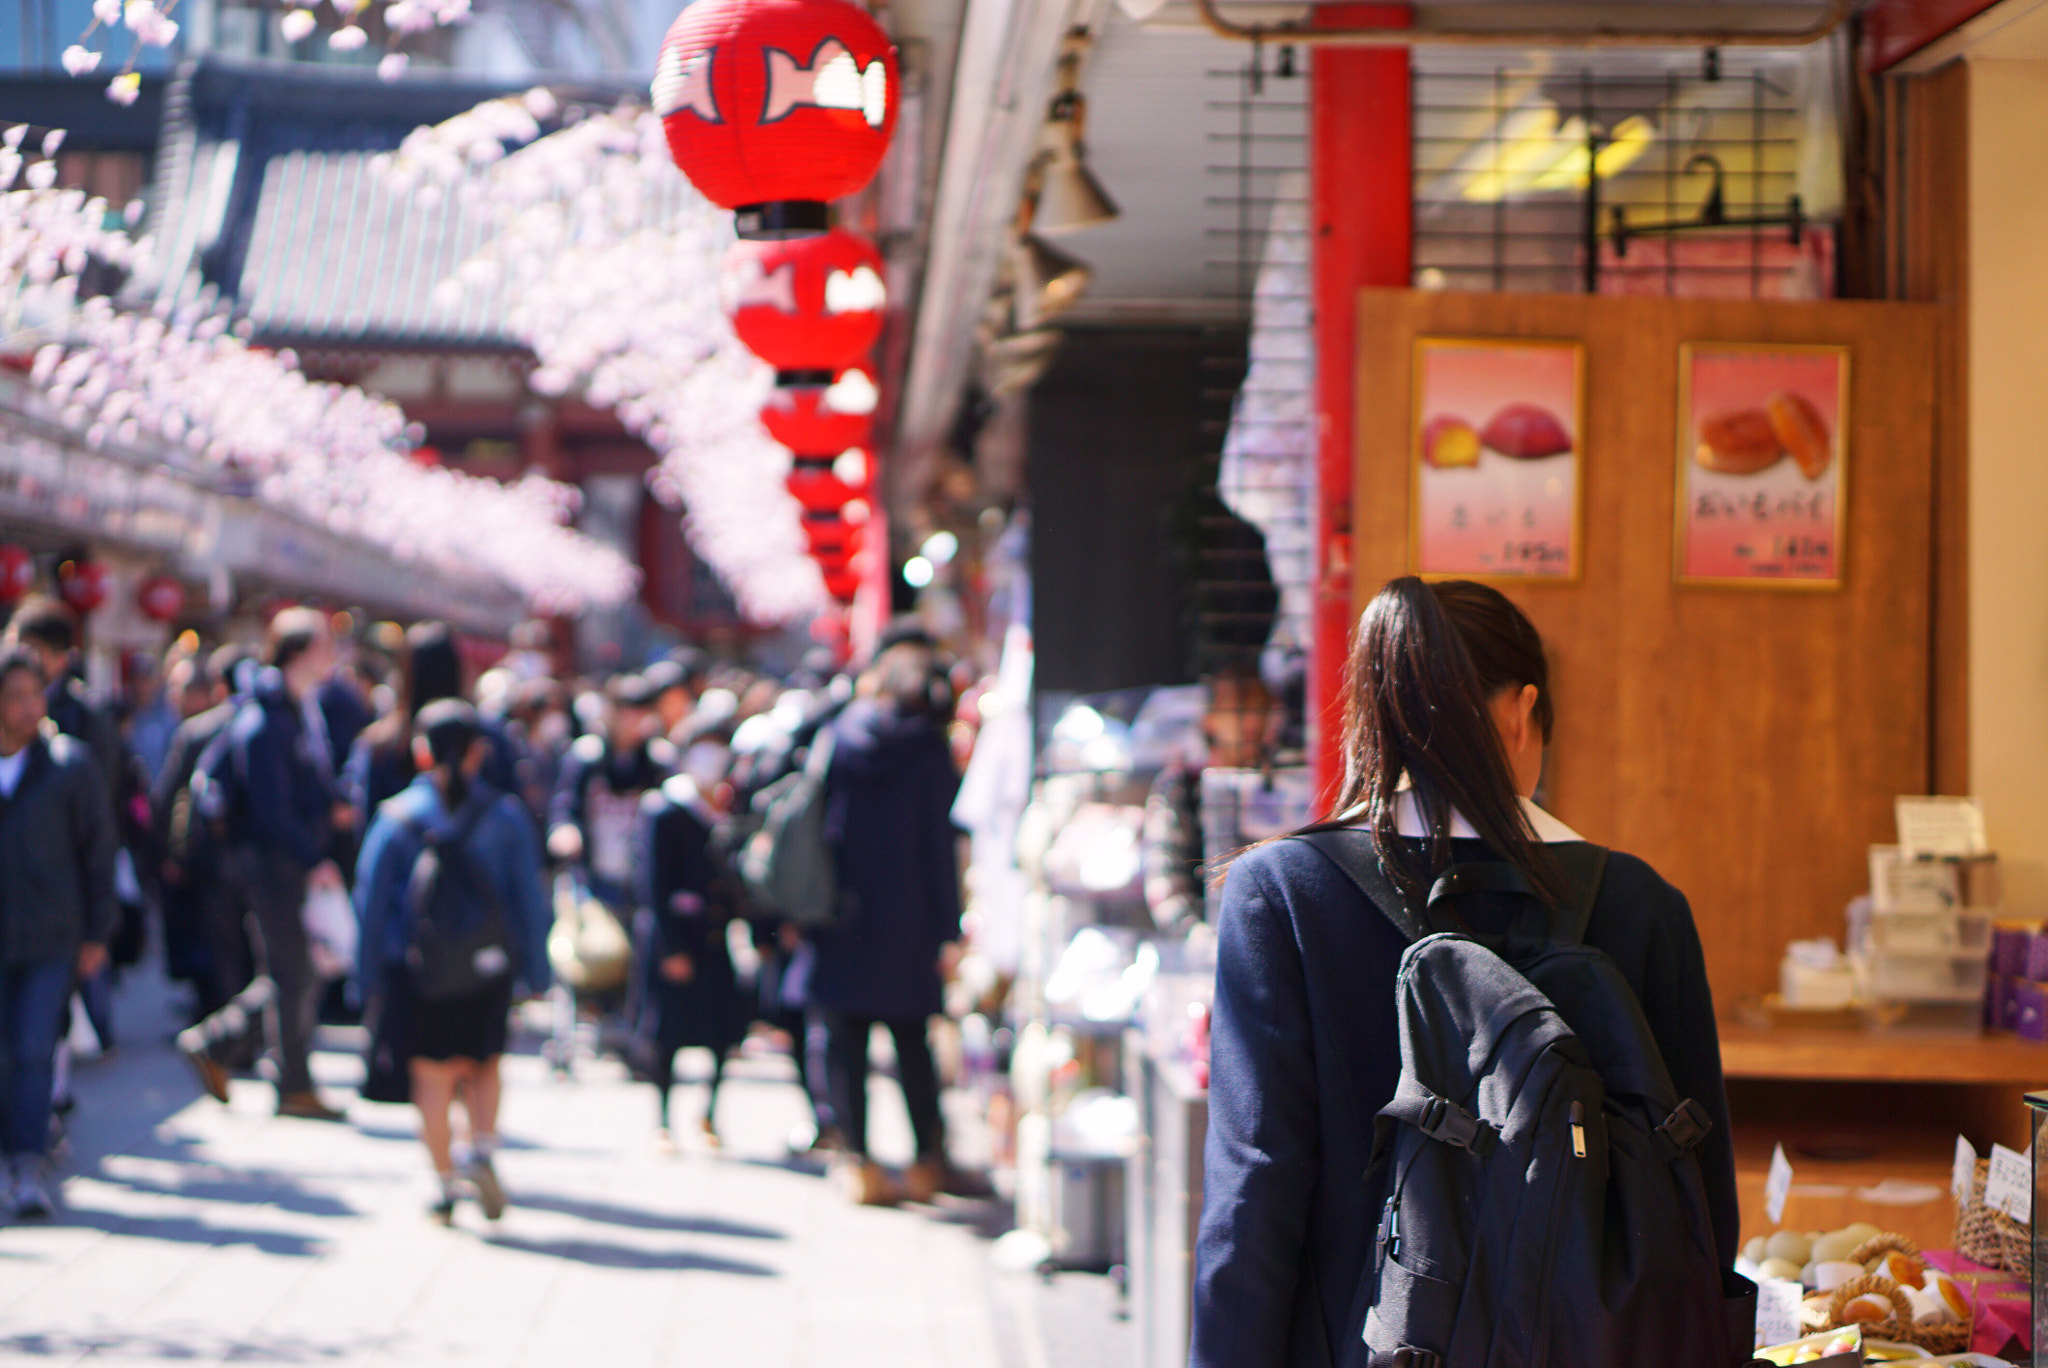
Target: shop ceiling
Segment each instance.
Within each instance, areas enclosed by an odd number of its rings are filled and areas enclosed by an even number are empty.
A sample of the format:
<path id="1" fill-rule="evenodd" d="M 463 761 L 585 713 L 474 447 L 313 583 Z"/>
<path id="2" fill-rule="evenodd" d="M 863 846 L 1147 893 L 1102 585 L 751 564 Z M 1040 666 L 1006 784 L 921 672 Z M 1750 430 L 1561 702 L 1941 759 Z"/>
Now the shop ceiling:
<path id="1" fill-rule="evenodd" d="M 1300 126 L 1275 130 L 1271 115 L 1285 119 L 1284 70 L 1305 71 L 1309 61 L 1284 31 L 1308 14 L 1300 4 L 1244 0 L 1175 0 L 1163 6 L 1119 0 L 969 0 L 961 30 L 935 194 L 925 278 L 897 427 L 899 450 L 914 471 L 941 448 L 976 369 L 976 328 L 983 329 L 1032 158 L 1037 154 L 1064 40 L 1076 28 L 1092 35 L 1079 82 L 1087 101 L 1086 162 L 1122 210 L 1117 220 L 1058 238 L 1057 245 L 1094 269 L 1088 293 L 1066 321 L 1089 323 L 1211 322 L 1245 317 L 1247 302 L 1227 275 L 1244 245 L 1227 170 L 1244 163 L 1243 72 L 1256 59 L 1264 78 L 1259 99 L 1269 113 L 1250 156 L 1270 168 L 1291 155 L 1277 143 L 1306 133 L 1306 81 L 1297 80 Z M 1414 7 L 1417 28 L 1444 45 L 1417 48 L 1417 69 L 1459 68 L 1472 62 L 1528 69 L 1546 57 L 1502 41 L 1506 36 L 1549 37 L 1558 46 L 1622 43 L 1598 53 L 1603 71 L 1641 70 L 1647 76 L 1700 59 L 1696 40 L 1717 36 L 1734 46 L 1803 41 L 1832 33 L 1855 0 L 1814 3 L 1693 3 L 1563 4 L 1438 0 Z M 1219 35 L 1217 19 L 1230 26 L 1260 26 L 1276 30 L 1257 45 Z"/>

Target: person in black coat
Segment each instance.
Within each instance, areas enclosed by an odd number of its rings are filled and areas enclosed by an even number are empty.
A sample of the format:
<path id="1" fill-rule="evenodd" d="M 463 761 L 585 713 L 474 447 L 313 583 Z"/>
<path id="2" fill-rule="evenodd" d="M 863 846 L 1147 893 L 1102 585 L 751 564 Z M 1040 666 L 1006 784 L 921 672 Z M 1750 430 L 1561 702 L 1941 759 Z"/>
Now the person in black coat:
<path id="1" fill-rule="evenodd" d="M 1360 1337 L 1383 1194 L 1369 1181 L 1377 1113 L 1393 1098 L 1401 1070 L 1394 977 L 1408 941 L 1329 859 L 1303 842 L 1283 840 L 1257 847 L 1230 866 L 1219 921 L 1203 1207 L 1195 1264 L 1191 1368 L 1363 1368 L 1368 1359 Z M 1399 889 L 1411 897 L 1452 864 L 1483 860 L 1512 862 L 1536 889 L 1561 894 L 1550 843 L 1580 839 L 1533 803 L 1552 715 L 1546 664 L 1535 628 L 1497 590 L 1459 581 L 1428 586 L 1410 577 L 1390 584 L 1366 611 L 1359 630 L 1346 739 L 1346 780 L 1328 827 L 1355 827 Z M 1584 939 L 1612 959 L 1637 997 L 1679 1095 L 1705 1107 L 1713 1126 L 1698 1150 L 1719 1268 L 1732 1267 L 1740 1223 L 1714 1009 L 1697 932 L 1686 899 L 1638 858 L 1611 853 Z M 1457 910 L 1478 934 L 1504 930 L 1522 900 L 1489 893 L 1460 899 Z"/>
<path id="2" fill-rule="evenodd" d="M 0 1206 L 26 1216 L 46 1216 L 52 1208 L 46 1161 L 58 1034 L 75 975 L 90 976 L 107 963 L 106 943 L 115 923 L 114 862 L 117 843 L 99 770 L 81 743 L 46 724 L 41 663 L 26 649 L 0 648 L 0 1155 L 12 1170 L 0 1192 Z"/>
<path id="3" fill-rule="evenodd" d="M 191 783 L 200 758 L 233 719 L 241 701 L 232 694 L 234 673 L 252 655 L 242 646 L 222 646 L 205 659 L 191 661 L 193 687 L 204 687 L 209 706 L 183 720 L 173 733 L 150 796 L 153 844 L 159 856 L 157 875 L 167 942 L 173 940 L 172 926 L 182 926 L 200 947 L 196 972 L 191 975 L 200 1019 L 219 1009 L 248 983 L 253 970 L 240 910 L 220 877 L 209 826 L 195 808 Z"/>
<path id="4" fill-rule="evenodd" d="M 938 675 L 931 649 L 919 642 L 907 642 L 885 649 L 861 679 L 857 697 L 831 722 L 825 827 L 843 897 L 840 924 L 814 933 L 815 958 L 808 981 L 808 1001 L 822 1016 L 826 1034 L 826 1076 L 832 1122 L 849 1157 L 848 1183 L 855 1200 L 881 1203 L 893 1195 L 884 1173 L 867 1158 L 866 1093 L 869 1036 L 875 1024 L 887 1025 L 895 1041 L 901 1084 L 916 1143 L 916 1160 L 905 1180 L 906 1196 L 926 1201 L 946 1179 L 945 1148 L 937 1078 L 927 1034 L 927 1018 L 942 1011 L 942 959 L 959 936 L 961 909 L 955 827 L 949 818 L 959 781 L 932 697 Z"/>
<path id="5" fill-rule="evenodd" d="M 693 776 L 679 773 L 645 795 L 642 806 L 642 908 L 636 920 L 636 961 L 643 976 L 637 1040 L 658 1098 L 659 1144 L 672 1148 L 671 1104 L 675 1053 L 684 1048 L 703 1048 L 711 1053 L 711 1071 L 701 1133 L 714 1148 L 719 1142 L 714 1118 L 727 1053 L 744 1040 L 749 1016 L 727 944 L 728 925 L 735 916 L 733 887 L 716 839 L 719 817 Z"/>

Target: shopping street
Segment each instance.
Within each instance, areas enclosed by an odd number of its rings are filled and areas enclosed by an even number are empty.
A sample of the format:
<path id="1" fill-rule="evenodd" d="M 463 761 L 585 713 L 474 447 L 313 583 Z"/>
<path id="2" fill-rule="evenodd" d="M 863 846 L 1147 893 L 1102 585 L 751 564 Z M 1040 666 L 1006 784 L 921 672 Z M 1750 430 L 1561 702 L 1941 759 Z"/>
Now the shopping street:
<path id="1" fill-rule="evenodd" d="M 268 1086 L 243 1079 L 227 1109 L 209 1100 L 162 1038 L 170 1021 L 160 985 L 144 974 L 123 995 L 131 1045 L 79 1069 L 66 1212 L 47 1224 L 0 1226 L 0 1364 L 215 1363 L 470 1365 L 677 1364 L 788 1368 L 1043 1368 L 1120 1363 L 1128 1333 L 1108 1278 L 1063 1272 L 1055 1283 L 994 1268 L 989 1237 L 1007 1225 L 999 1201 L 886 1211 L 850 1206 L 818 1175 L 822 1166 L 788 1160 L 784 1142 L 804 1113 L 785 1061 L 759 1056 L 734 1065 L 721 1104 L 724 1151 L 714 1157 L 691 1139 L 676 1158 L 655 1152 L 649 1095 L 615 1061 L 581 1062 L 571 1082 L 554 1081 L 530 1048 L 509 1061 L 501 1170 L 515 1206 L 495 1228 L 468 1204 L 448 1231 L 425 1218 L 428 1181 L 411 1108 L 352 1102 L 345 1126 L 275 1118 Z M 340 1098 L 360 1075 L 348 1030 L 328 1031 L 316 1064 L 323 1086 Z M 900 1164 L 909 1141 L 887 1082 L 877 1080 L 876 1151 Z M 685 1087 L 680 1103 L 692 1117 L 700 1093 Z"/>

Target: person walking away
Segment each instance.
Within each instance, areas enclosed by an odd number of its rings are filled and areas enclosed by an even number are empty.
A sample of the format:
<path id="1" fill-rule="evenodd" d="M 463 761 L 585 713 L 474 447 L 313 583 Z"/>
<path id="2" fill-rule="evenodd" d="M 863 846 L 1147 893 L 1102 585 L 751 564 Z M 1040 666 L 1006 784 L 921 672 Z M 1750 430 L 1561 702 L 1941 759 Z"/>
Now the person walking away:
<path id="1" fill-rule="evenodd" d="M 530 995 L 546 989 L 549 972 L 544 944 L 549 920 L 538 839 L 524 805 L 480 779 L 492 747 L 473 708 L 459 700 L 441 700 L 421 710 L 415 725 L 416 780 L 377 809 L 367 830 L 356 882 L 365 993 L 409 1074 L 412 1098 L 438 1185 L 430 1214 L 450 1224 L 459 1196 L 473 1195 L 490 1220 L 501 1218 L 508 1199 L 494 1167 L 502 1060 L 514 992 Z M 459 1097 L 468 1131 L 465 1152 L 458 1164 L 451 1110 Z"/>
<path id="2" fill-rule="evenodd" d="M 344 792 L 362 828 L 385 801 L 403 791 L 418 774 L 414 759 L 414 733 L 418 714 L 436 701 L 463 697 L 463 666 L 453 634 L 444 623 L 428 621 L 415 624 L 406 631 L 397 706 L 359 733 L 347 757 L 343 777 Z M 491 748 L 481 779 L 500 793 L 519 793 L 515 742 L 502 728 L 480 717 L 479 725 Z"/>
<path id="3" fill-rule="evenodd" d="M 314 967 L 302 912 L 310 889 L 341 889 L 342 875 L 328 855 L 337 791 L 318 724 L 307 721 L 317 710 L 318 689 L 334 668 L 335 650 L 325 616 L 311 609 L 288 609 L 273 618 L 266 640 L 264 671 L 220 740 L 216 762 L 224 872 L 246 907 L 259 974 L 230 1004 L 180 1035 L 179 1044 L 213 1097 L 227 1101 L 226 1059 L 261 1020 L 276 1067 L 278 1115 L 319 1120 L 344 1119 L 316 1094 L 310 1070 L 310 1052 L 322 982 Z"/>
<path id="4" fill-rule="evenodd" d="M 152 871 L 164 934 L 165 970 L 170 978 L 188 983 L 196 996 L 196 1021 L 221 1007 L 232 993 L 219 992 L 199 886 L 205 873 L 190 864 L 191 853 L 181 839 L 174 847 L 174 817 L 197 754 L 191 722 L 219 705 L 228 697 L 208 658 L 187 651 L 178 655 L 166 672 L 163 698 L 175 709 L 176 724 L 166 737 L 149 792 Z M 190 837 L 189 824 L 175 831 L 180 838 Z"/>
<path id="5" fill-rule="evenodd" d="M 720 1143 L 714 1119 L 727 1053 L 744 1040 L 749 1017 L 727 943 L 728 926 L 735 916 L 736 889 L 722 854 L 718 830 L 723 819 L 710 796 L 724 778 L 717 769 L 693 765 L 647 794 L 643 801 L 644 905 L 636 921 L 636 959 L 644 976 L 638 1037 L 646 1071 L 657 1092 L 657 1146 L 669 1152 L 675 1148 L 671 1115 L 675 1055 L 684 1048 L 704 1048 L 711 1053 L 711 1071 L 700 1133 L 714 1149 Z"/>
<path id="6" fill-rule="evenodd" d="M 1472 941 L 1438 937 L 1409 950 L 1412 930 L 1443 924 L 1496 942 L 1533 912 L 1586 914 L 1582 942 L 1612 964 L 1579 950 L 1563 962 L 1581 997 L 1623 978 L 1682 1104 L 1634 1157 L 1606 1144 L 1625 1124 L 1619 1107 L 1593 1108 L 1591 1125 L 1543 1131 L 1567 1156 L 1596 1145 L 1602 1173 L 1631 1173 L 1642 1152 L 1655 1157 L 1643 1180 L 1673 1191 L 1689 1172 L 1699 1211 L 1658 1226 L 1659 1243 L 1633 1251 L 1637 1259 L 1688 1260 L 1699 1281 L 1672 1276 L 1653 1292 L 1659 1321 L 1635 1327 L 1652 1336 L 1680 1326 L 1687 1344 L 1616 1358 L 1590 1341 L 1600 1329 L 1584 1298 L 1604 1295 L 1606 1272 L 1545 1287 L 1483 1278 L 1487 1312 L 1565 1302 L 1545 1343 L 1517 1342 L 1516 1359 L 1594 1367 L 1651 1362 L 1721 1368 L 1746 1356 L 1749 1338 L 1726 1348 L 1722 1282 L 1736 1255 L 1739 1213 L 1715 1018 L 1700 943 L 1686 899 L 1638 858 L 1598 850 L 1533 803 L 1554 710 L 1541 638 L 1525 616 L 1492 587 L 1394 580 L 1365 608 L 1354 643 L 1344 736 L 1345 778 L 1331 819 L 1304 836 L 1259 845 L 1230 866 L 1220 911 L 1203 1206 L 1194 1267 L 1191 1368 L 1361 1368 L 1368 1363 L 1477 1364 L 1471 1348 L 1406 1333 L 1431 1311 L 1458 1313 L 1462 1240 L 1484 1241 L 1506 1268 L 1508 1240 L 1479 1207 L 1459 1241 L 1444 1238 L 1452 1213 L 1423 1186 L 1404 1196 L 1376 1157 L 1409 1146 L 1428 1174 L 1451 1162 L 1482 1173 L 1491 1133 L 1504 1154 L 1525 1140 L 1461 1109 L 1499 1103 L 1490 1090 L 1433 1109 L 1409 1104 L 1403 1057 L 1420 1039 L 1401 1030 L 1420 994 L 1449 1016 L 1455 989 L 1476 999 L 1507 978 L 1437 980 L 1428 960 L 1397 1011 L 1396 978 L 1405 954 L 1478 952 Z M 1534 1226 L 1579 1232 L 1561 1247 L 1574 1255 L 1627 1223 L 1627 1211 Z M 1454 864 L 1492 875 L 1470 892 L 1436 883 Z M 1522 1322 L 1505 1317 L 1472 1328 L 1490 1337 Z M 1386 1344 L 1387 1317 L 1403 1329 L 1398 1356 Z"/>
<path id="7" fill-rule="evenodd" d="M 252 980 L 253 966 L 243 908 L 219 868 L 219 847 L 213 827 L 200 810 L 193 782 L 200 760 L 231 723 L 244 700 L 234 681 L 255 664 L 255 654 L 245 646 L 224 645 L 202 660 L 191 661 L 187 688 L 180 694 L 181 706 L 206 705 L 188 715 L 175 731 L 162 770 L 151 793 L 151 811 L 160 863 L 157 881 L 162 892 L 167 944 L 174 924 L 195 926 L 200 946 L 201 973 L 193 980 L 197 1000 L 195 1022 L 219 1010 Z M 231 1069 L 246 1066 L 247 1059 L 223 1060 Z"/>
<path id="8" fill-rule="evenodd" d="M 8 1165 L 7 1203 L 19 1216 L 47 1216 L 53 1207 L 47 1158 L 58 1034 L 75 977 L 89 977 L 105 966 L 107 940 L 115 923 L 114 867 L 116 843 L 101 775 L 81 743 L 47 725 L 41 661 L 23 647 L 0 648 L 0 1146 Z"/>
<path id="9" fill-rule="evenodd" d="M 823 1017 L 830 1115 L 844 1145 L 848 1194 L 863 1204 L 882 1204 L 894 1197 L 887 1176 L 868 1156 L 866 1114 L 869 1041 L 874 1025 L 886 1025 L 894 1039 L 901 1085 L 916 1142 L 916 1158 L 905 1178 L 904 1195 L 921 1202 L 936 1194 L 946 1179 L 945 1141 L 937 1074 L 927 1034 L 928 1018 L 942 1011 L 942 959 L 959 936 L 961 909 L 955 830 L 949 816 L 959 784 L 941 722 L 931 709 L 936 657 L 929 647 L 913 640 L 885 648 L 858 682 L 856 698 L 829 724 L 833 748 L 826 784 L 825 829 L 843 899 L 838 925 L 814 933 L 815 958 L 809 973 L 808 1000 Z"/>

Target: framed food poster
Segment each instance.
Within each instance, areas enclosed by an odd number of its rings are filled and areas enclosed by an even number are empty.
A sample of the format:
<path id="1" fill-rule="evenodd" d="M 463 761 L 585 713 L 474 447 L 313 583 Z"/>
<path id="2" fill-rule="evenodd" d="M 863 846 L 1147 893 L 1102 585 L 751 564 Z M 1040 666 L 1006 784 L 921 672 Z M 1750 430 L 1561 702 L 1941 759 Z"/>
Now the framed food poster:
<path id="1" fill-rule="evenodd" d="M 1700 344 L 1681 348 L 1676 566 L 1680 583 L 1833 589 L 1841 584 L 1849 352 L 1845 346 Z"/>
<path id="2" fill-rule="evenodd" d="M 1414 353 L 1412 558 L 1415 571 L 1424 576 L 1571 582 L 1579 575 L 1580 436 L 1583 430 L 1584 347 L 1573 341 L 1418 337 Z"/>

